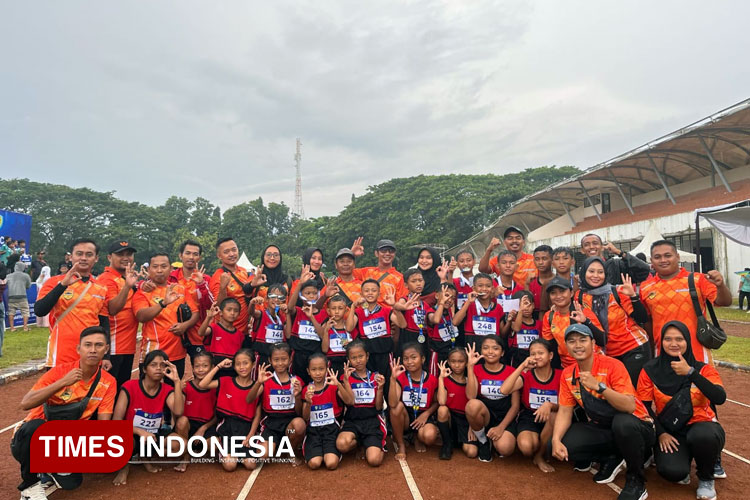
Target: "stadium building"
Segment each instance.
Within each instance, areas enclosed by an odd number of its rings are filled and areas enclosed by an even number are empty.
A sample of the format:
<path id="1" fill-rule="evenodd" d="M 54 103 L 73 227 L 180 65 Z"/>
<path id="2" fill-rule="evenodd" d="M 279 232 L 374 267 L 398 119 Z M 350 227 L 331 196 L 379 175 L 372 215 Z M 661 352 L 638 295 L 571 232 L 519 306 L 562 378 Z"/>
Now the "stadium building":
<path id="1" fill-rule="evenodd" d="M 625 251 L 632 251 L 642 240 L 661 236 L 674 242 L 688 262 L 695 260 L 696 238 L 696 210 L 750 199 L 750 98 L 708 117 L 588 169 L 576 176 L 557 183 L 516 202 L 492 225 L 447 252 L 452 253 L 466 248 L 481 256 L 492 238 L 501 236 L 504 228 L 512 225 L 527 230 L 527 251 L 541 244 L 579 248 L 581 239 L 585 234 L 596 233 Z M 735 272 L 750 266 L 750 248 L 733 241 L 701 219 L 700 228 L 700 256 L 702 270 L 717 269 L 725 276 L 733 293 L 737 290 L 739 278 Z"/>

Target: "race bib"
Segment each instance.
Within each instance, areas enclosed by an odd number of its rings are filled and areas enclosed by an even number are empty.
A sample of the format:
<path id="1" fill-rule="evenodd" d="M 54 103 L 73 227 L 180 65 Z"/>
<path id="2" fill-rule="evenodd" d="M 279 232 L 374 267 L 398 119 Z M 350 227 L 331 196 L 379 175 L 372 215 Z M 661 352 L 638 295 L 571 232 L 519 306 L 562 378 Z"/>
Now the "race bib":
<path id="1" fill-rule="evenodd" d="M 374 319 L 365 320 L 362 325 L 362 330 L 366 337 L 369 339 L 381 337 L 387 335 L 387 327 L 384 317 L 372 318 Z"/>
<path id="2" fill-rule="evenodd" d="M 157 433 L 161 425 L 163 413 L 148 413 L 141 410 L 136 410 L 133 421 L 133 426 L 154 434 Z"/>
<path id="3" fill-rule="evenodd" d="M 492 317 L 484 316 L 473 316 L 472 320 L 472 324 L 474 332 L 474 335 L 479 335 L 483 336 L 497 334 L 496 322 L 496 318 Z"/>
<path id="4" fill-rule="evenodd" d="M 445 323 L 441 323 L 439 327 L 438 328 L 438 333 L 441 340 L 446 342 L 451 341 L 452 337 L 450 332 L 446 326 L 445 327 Z"/>
<path id="5" fill-rule="evenodd" d="M 523 349 L 529 349 L 531 342 L 539 338 L 538 332 L 535 330 L 521 330 L 516 336 L 517 340 L 518 348 Z"/>
<path id="6" fill-rule="evenodd" d="M 411 409 L 416 398 L 416 393 L 420 388 L 416 387 L 412 389 L 407 386 L 403 389 L 402 396 L 402 400 L 409 410 Z M 427 408 L 428 388 L 423 387 L 421 392 L 419 395 L 419 408 Z M 412 390 L 415 394 L 414 401 L 412 398 Z"/>
<path id="7" fill-rule="evenodd" d="M 332 403 L 325 403 L 327 404 L 312 405 L 310 411 L 310 424 L 312 427 L 323 426 L 335 423 L 335 417 Z"/>
<path id="8" fill-rule="evenodd" d="M 480 394 L 487 399 L 494 400 L 498 400 L 507 397 L 500 392 L 500 388 L 503 382 L 504 381 L 498 380 L 486 379 L 488 380 L 482 380 L 480 386 Z"/>
<path id="9" fill-rule="evenodd" d="M 346 334 L 340 333 L 339 334 L 331 333 L 329 337 L 329 347 L 330 351 L 335 352 L 345 352 L 345 344 L 351 341 L 351 335 L 347 332 Z"/>
<path id="10" fill-rule="evenodd" d="M 458 293 L 457 296 L 456 301 L 456 305 L 458 311 L 462 308 L 468 297 L 468 294 L 464 293 Z"/>
<path id="11" fill-rule="evenodd" d="M 270 324 L 266 326 L 266 333 L 265 337 L 266 339 L 266 343 L 272 344 L 279 343 L 283 341 L 283 330 L 282 325 Z"/>
<path id="12" fill-rule="evenodd" d="M 293 410 L 295 405 L 295 400 L 290 387 L 290 389 L 271 389 L 269 392 L 269 404 L 272 410 L 281 411 Z"/>
<path id="13" fill-rule="evenodd" d="M 548 402 L 554 404 L 558 404 L 558 396 L 557 391 L 549 389 L 538 389 L 533 387 L 529 389 L 529 407 L 532 409 L 537 409 L 541 407 L 544 403 Z"/>
<path id="14" fill-rule="evenodd" d="M 298 330 L 298 338 L 306 340 L 316 341 L 320 342 L 321 340 L 317 334 L 314 326 L 313 326 L 311 321 L 305 320 L 300 320 Z"/>
<path id="15" fill-rule="evenodd" d="M 352 384 L 352 389 L 354 394 L 355 400 L 355 404 L 363 405 L 366 404 L 373 404 L 376 392 L 374 388 L 362 382 L 359 382 Z"/>
<path id="16" fill-rule="evenodd" d="M 500 295 L 497 300 L 497 303 L 502 307 L 504 312 L 508 313 L 512 311 L 518 311 L 520 307 L 520 299 L 507 299 L 504 295 Z"/>

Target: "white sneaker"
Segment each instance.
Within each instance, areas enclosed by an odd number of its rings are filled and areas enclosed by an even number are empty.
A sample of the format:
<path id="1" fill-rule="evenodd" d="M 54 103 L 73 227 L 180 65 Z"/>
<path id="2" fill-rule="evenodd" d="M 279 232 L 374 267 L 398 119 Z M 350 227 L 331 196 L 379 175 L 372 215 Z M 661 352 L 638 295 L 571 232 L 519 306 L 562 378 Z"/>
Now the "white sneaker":
<path id="1" fill-rule="evenodd" d="M 47 500 L 48 498 L 45 493 L 45 490 L 41 482 L 38 482 L 33 485 L 25 489 L 21 493 L 21 500 Z"/>

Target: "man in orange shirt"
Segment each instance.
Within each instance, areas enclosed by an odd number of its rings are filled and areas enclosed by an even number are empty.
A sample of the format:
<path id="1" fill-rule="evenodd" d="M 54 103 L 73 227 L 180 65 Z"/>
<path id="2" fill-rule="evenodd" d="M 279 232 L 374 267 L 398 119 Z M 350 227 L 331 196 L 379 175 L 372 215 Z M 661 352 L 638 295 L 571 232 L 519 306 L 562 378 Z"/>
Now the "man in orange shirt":
<path id="1" fill-rule="evenodd" d="M 378 241 L 376 245 L 375 254 L 378 265 L 374 267 L 355 268 L 352 273 L 354 277 L 362 282 L 368 279 L 372 279 L 380 282 L 380 294 L 378 300 L 378 304 L 382 306 L 386 305 L 385 298 L 390 291 L 394 291 L 397 299 L 408 295 L 408 291 L 404 283 L 403 276 L 393 265 L 396 254 L 396 247 L 392 240 L 384 239 Z M 359 237 L 354 242 L 351 248 L 353 254 L 357 257 L 364 255 L 364 247 L 362 244 L 363 238 Z"/>
<path id="2" fill-rule="evenodd" d="M 674 244 L 666 240 L 653 242 L 651 249 L 651 263 L 657 273 L 642 284 L 640 290 L 641 301 L 651 316 L 654 345 L 658 355 L 661 344 L 660 336 L 663 325 L 672 320 L 678 320 L 684 323 L 690 331 L 692 349 L 696 360 L 705 363 L 713 363 L 711 351 L 700 343 L 697 338 L 697 317 L 689 291 L 688 278 L 691 273 L 680 266 L 679 252 Z M 729 306 L 732 302 L 731 292 L 725 283 L 722 274 L 715 270 L 711 270 L 706 274 L 694 273 L 695 286 L 703 315 L 706 315 L 706 299 L 717 306 Z"/>
<path id="3" fill-rule="evenodd" d="M 71 249 L 72 266 L 65 275 L 54 276 L 46 281 L 39 292 L 34 308 L 37 318 L 49 314 L 50 334 L 48 344 L 46 366 L 53 367 L 60 363 L 74 362 L 79 358 L 76 349 L 80 332 L 90 326 L 102 325 L 109 330 L 107 295 L 107 288 L 95 282 L 91 272 L 98 259 L 99 246 L 91 239 L 80 239 L 73 242 Z"/>
<path id="4" fill-rule="evenodd" d="M 111 364 L 109 371 L 116 379 L 118 390 L 121 385 L 131 378 L 138 328 L 138 322 L 133 311 L 132 300 L 135 286 L 138 280 L 138 275 L 134 269 L 134 254 L 138 251 L 125 240 L 117 240 L 110 245 L 108 255 L 109 266 L 97 277 L 97 282 L 107 288 L 107 293 L 110 333 L 110 343 L 109 360 Z"/>
<path id="5" fill-rule="evenodd" d="M 174 269 L 169 276 L 168 282 L 181 284 L 193 297 L 199 307 L 199 321 L 188 330 L 185 346 L 192 362 L 194 356 L 204 350 L 203 338 L 198 333 L 199 326 L 204 319 L 213 302 L 213 297 L 210 291 L 208 281 L 204 273 L 205 267 L 197 268 L 202 256 L 202 246 L 199 242 L 192 240 L 187 240 L 180 245 L 180 259 L 183 264 L 181 268 Z"/>
<path id="6" fill-rule="evenodd" d="M 334 263 L 338 274 L 334 281 L 335 285 L 331 291 L 328 285 L 322 290 L 317 305 L 319 309 L 323 308 L 331 296 L 337 293 L 343 296 L 346 300 L 347 306 L 351 306 L 352 303 L 357 301 L 361 296 L 361 287 L 362 281 L 354 277 L 353 273 L 355 269 L 355 257 L 353 252 L 348 248 L 342 248 L 336 254 Z"/>
<path id="7" fill-rule="evenodd" d="M 104 328 L 99 325 L 85 329 L 79 333 L 77 348 L 78 360 L 70 362 L 58 364 L 43 375 L 23 398 L 20 407 L 25 410 L 30 410 L 23 422 L 16 427 L 11 444 L 12 455 L 21 465 L 22 482 L 17 488 L 22 491 L 22 498 L 46 498 L 43 487 L 36 474 L 30 472 L 30 446 L 33 434 L 46 420 L 44 403 L 52 407 L 77 403 L 85 398 L 99 374 L 99 379 L 90 398 L 78 420 L 88 420 L 96 413 L 98 420 L 110 420 L 113 415 L 116 392 L 116 381 L 109 373 L 101 369 L 102 361 L 109 349 L 109 337 Z M 75 489 L 82 483 L 82 473 L 52 474 L 54 480 L 62 489 Z"/>
<path id="8" fill-rule="evenodd" d="M 139 322 L 143 323 L 141 347 L 141 362 L 150 351 L 161 350 L 167 354 L 170 362 L 176 366 L 180 378 L 184 375 L 186 350 L 182 342 L 182 338 L 190 328 L 199 321 L 198 304 L 185 287 L 179 284 L 168 284 L 167 281 L 171 268 L 169 256 L 164 253 L 157 253 L 150 258 L 148 270 L 149 278 L 155 286 L 154 291 L 146 292 L 142 289 L 138 290 L 133 297 L 133 310 Z M 181 310 L 190 309 L 191 317 L 185 321 L 178 321 L 182 316 Z"/>
<path id="9" fill-rule="evenodd" d="M 517 260 L 517 268 L 512 279 L 523 287 L 534 278 L 537 274 L 533 255 L 523 251 L 525 243 L 525 238 L 523 232 L 516 227 L 512 226 L 506 229 L 503 234 L 503 243 L 506 249 L 514 254 Z M 501 241 L 497 238 L 493 238 L 490 243 L 481 259 L 478 267 L 480 272 L 499 275 L 500 273 L 497 256 L 490 258 L 494 250 L 500 245 Z"/>
<path id="10" fill-rule="evenodd" d="M 627 473 L 625 485 L 618 500 L 643 500 L 648 496 L 645 487 L 644 462 L 651 456 L 656 437 L 653 423 L 643 403 L 638 399 L 626 368 L 621 361 L 594 352 L 594 341 L 592 332 L 586 325 L 574 324 L 565 329 L 565 340 L 567 349 L 576 362 L 564 369 L 561 378 L 558 402 L 559 406 L 552 437 L 552 452 L 555 457 L 563 461 L 574 460 L 577 470 L 589 470 L 593 461 L 600 462 L 600 469 L 594 477 L 594 481 L 601 484 L 611 483 L 627 465 Z M 583 408 L 590 421 L 572 423 L 573 412 L 577 405 Z"/>

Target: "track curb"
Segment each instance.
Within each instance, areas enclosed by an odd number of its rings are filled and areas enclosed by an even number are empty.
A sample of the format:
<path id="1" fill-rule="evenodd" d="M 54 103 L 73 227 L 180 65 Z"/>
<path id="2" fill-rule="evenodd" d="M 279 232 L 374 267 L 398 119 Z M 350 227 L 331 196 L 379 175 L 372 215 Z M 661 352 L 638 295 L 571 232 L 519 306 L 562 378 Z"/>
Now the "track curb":
<path id="1" fill-rule="evenodd" d="M 718 360 L 715 360 L 715 365 L 720 367 L 727 368 L 737 371 L 747 372 L 750 373 L 750 366 Z"/>
<path id="2" fill-rule="evenodd" d="M 45 366 L 45 360 L 32 360 L 21 364 L 11 366 L 7 368 L 0 370 L 0 386 L 7 384 L 14 381 L 35 375 L 44 370 Z"/>

